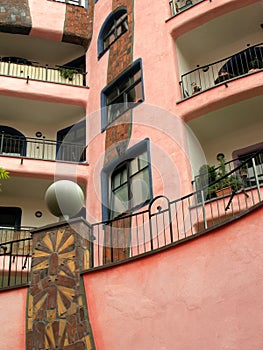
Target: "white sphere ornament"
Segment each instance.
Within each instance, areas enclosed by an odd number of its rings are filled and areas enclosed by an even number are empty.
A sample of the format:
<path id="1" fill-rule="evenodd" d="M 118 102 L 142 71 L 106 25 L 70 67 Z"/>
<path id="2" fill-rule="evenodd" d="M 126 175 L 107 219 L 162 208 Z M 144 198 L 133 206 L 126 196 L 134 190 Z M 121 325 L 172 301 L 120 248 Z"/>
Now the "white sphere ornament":
<path id="1" fill-rule="evenodd" d="M 84 205 L 84 195 L 82 190 L 79 185 L 72 181 L 66 180 L 59 180 L 50 185 L 46 192 L 45 197 L 45 201 L 49 210 L 53 215 L 58 217 L 62 220 L 63 219 L 68 219 L 78 213 Z"/>

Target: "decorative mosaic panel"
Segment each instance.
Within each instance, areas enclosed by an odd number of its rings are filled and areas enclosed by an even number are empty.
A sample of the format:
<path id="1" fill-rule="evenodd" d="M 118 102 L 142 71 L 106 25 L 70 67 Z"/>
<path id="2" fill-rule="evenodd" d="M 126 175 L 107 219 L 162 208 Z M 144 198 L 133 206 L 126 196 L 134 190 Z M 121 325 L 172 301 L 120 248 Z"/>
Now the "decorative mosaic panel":
<path id="1" fill-rule="evenodd" d="M 85 295 L 80 274 L 83 267 L 88 268 L 84 262 L 86 257 L 87 259 L 85 245 L 88 249 L 87 242 L 77 232 L 68 225 L 47 230 L 34 232 L 33 237 L 33 254 L 31 274 L 31 284 L 28 295 L 27 322 L 27 350 L 53 350 L 57 349 L 62 350 L 91 350 L 95 349 L 88 317 Z"/>

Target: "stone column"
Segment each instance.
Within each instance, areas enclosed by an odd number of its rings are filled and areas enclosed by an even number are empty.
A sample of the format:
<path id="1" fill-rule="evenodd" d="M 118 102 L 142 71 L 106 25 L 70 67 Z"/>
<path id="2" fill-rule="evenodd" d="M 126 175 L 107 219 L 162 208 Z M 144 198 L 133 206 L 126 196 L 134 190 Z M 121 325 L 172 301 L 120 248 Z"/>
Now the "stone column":
<path id="1" fill-rule="evenodd" d="M 27 350 L 63 350 L 91 350 L 95 349 L 91 328 L 88 318 L 88 313 L 86 301 L 86 297 L 80 273 L 84 269 L 90 267 L 90 239 L 91 230 L 88 224 L 82 219 L 76 219 L 69 222 L 62 222 L 57 224 L 44 227 L 33 231 L 33 248 L 31 274 L 31 284 L 28 293 L 27 322 Z"/>

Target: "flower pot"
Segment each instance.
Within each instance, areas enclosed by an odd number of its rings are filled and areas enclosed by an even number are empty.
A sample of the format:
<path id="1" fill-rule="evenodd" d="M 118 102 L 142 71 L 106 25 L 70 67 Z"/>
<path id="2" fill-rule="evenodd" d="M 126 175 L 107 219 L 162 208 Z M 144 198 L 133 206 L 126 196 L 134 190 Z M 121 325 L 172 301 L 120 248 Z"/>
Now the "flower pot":
<path id="1" fill-rule="evenodd" d="M 230 186 L 226 187 L 225 187 L 216 191 L 216 196 L 219 197 L 229 195 L 233 194 L 232 193 L 232 187 Z"/>

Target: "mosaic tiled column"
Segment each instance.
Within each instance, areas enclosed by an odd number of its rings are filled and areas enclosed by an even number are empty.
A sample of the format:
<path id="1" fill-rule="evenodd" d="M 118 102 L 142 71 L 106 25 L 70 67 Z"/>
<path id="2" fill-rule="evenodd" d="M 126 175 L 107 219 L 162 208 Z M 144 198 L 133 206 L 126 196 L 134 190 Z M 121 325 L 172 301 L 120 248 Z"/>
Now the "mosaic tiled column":
<path id="1" fill-rule="evenodd" d="M 33 232 L 33 253 L 31 273 L 31 283 L 28 294 L 27 323 L 27 350 L 91 350 L 95 349 L 90 325 L 88 319 L 88 312 L 86 303 L 85 292 L 82 283 L 80 272 L 89 267 L 89 240 L 90 228 L 81 219 L 70 222 L 70 226 L 65 222 L 60 224 L 46 227 Z"/>

